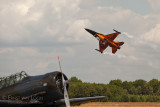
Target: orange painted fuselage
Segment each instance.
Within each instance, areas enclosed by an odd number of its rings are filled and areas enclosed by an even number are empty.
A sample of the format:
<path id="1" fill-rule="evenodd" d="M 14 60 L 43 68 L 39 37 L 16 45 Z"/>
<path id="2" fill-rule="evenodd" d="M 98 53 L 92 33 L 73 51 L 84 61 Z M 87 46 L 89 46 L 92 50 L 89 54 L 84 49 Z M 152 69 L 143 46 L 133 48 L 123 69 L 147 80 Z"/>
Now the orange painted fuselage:
<path id="1" fill-rule="evenodd" d="M 97 34 L 97 35 L 100 39 L 101 41 L 108 42 L 108 45 L 111 47 L 117 47 L 118 49 L 118 43 L 120 42 L 111 40 L 104 35 L 100 34 Z"/>

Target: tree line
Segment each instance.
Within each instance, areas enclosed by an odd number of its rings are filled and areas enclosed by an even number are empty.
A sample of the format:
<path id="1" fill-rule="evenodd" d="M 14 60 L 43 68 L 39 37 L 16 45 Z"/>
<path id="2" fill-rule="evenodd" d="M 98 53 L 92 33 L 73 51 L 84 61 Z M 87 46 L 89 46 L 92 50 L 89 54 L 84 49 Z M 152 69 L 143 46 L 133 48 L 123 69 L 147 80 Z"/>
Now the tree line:
<path id="1" fill-rule="evenodd" d="M 133 81 L 123 81 L 123 82 L 119 79 L 115 80 L 111 80 L 108 84 L 90 83 L 83 82 L 76 77 L 71 77 L 69 80 L 70 84 L 70 88 L 69 95 L 71 98 L 81 97 L 85 97 L 102 96 L 106 96 L 106 98 L 100 101 L 107 102 L 160 102 L 160 81 L 156 79 L 153 79 L 147 82 L 147 81 L 140 79 Z"/>

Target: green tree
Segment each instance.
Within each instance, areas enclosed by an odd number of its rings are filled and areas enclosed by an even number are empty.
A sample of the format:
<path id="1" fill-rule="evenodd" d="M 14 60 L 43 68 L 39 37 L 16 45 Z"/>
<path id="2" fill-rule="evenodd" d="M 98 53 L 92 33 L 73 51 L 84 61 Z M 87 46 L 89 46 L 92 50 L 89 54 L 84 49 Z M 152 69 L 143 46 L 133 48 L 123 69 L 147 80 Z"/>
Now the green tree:
<path id="1" fill-rule="evenodd" d="M 133 83 L 136 88 L 139 86 L 143 87 L 143 86 L 147 84 L 148 83 L 144 80 L 140 79 L 135 81 L 133 82 L 135 83 Z"/>
<path id="2" fill-rule="evenodd" d="M 115 85 L 121 87 L 122 85 L 122 81 L 119 79 L 115 80 L 111 80 L 109 84 L 111 85 Z"/>
<path id="3" fill-rule="evenodd" d="M 81 83 L 83 82 L 76 77 L 71 77 L 69 80 L 69 82 L 81 82 Z"/>
<path id="4" fill-rule="evenodd" d="M 133 102 L 138 102 L 139 101 L 137 96 L 134 96 L 134 95 L 130 97 L 130 101 Z"/>
<path id="5" fill-rule="evenodd" d="M 142 87 L 141 91 L 143 92 L 140 92 L 144 95 L 149 95 L 153 94 L 153 88 L 148 84 L 146 84 Z"/>
<path id="6" fill-rule="evenodd" d="M 153 89 L 153 93 L 157 93 L 157 92 L 160 87 L 159 81 L 157 79 L 153 79 L 148 82 L 148 83 Z"/>
<path id="7" fill-rule="evenodd" d="M 85 83 L 80 80 L 76 77 L 72 77 L 69 79 L 70 83 L 70 89 L 69 94 L 70 98 L 77 97 L 82 97 L 99 96 L 106 96 L 106 98 L 100 101 L 117 102 L 160 102 L 160 83 L 158 80 L 154 79 L 153 79 L 148 82 L 147 82 L 144 80 L 138 79 L 140 80 L 136 80 L 133 82 L 129 82 L 125 81 L 123 82 L 120 80 L 111 80 L 109 84 L 103 84 L 89 83 Z"/>
<path id="8" fill-rule="evenodd" d="M 146 81 L 141 79 L 134 81 L 134 83 L 133 83 L 136 89 L 137 89 L 137 93 L 140 95 L 141 94 L 147 94 L 148 92 L 147 93 L 148 89 L 147 91 L 148 86 Z"/>
<path id="9" fill-rule="evenodd" d="M 129 98 L 128 95 L 122 95 L 122 99 L 121 97 L 122 100 L 120 101 L 125 102 L 129 102 Z"/>
<path id="10" fill-rule="evenodd" d="M 122 88 L 127 90 L 129 94 L 135 94 L 136 96 L 137 92 L 137 91 L 133 84 L 133 82 L 129 82 L 125 81 L 122 83 Z"/>

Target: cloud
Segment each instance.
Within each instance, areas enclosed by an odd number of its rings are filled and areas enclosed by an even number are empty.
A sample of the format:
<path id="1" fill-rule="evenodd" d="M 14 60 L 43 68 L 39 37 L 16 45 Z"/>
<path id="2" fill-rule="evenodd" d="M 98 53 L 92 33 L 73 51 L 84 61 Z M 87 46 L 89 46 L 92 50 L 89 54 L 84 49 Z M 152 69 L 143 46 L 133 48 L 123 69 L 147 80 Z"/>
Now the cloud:
<path id="1" fill-rule="evenodd" d="M 0 54 L 4 54 L 12 52 L 14 50 L 11 48 L 0 48 Z"/>
<path id="2" fill-rule="evenodd" d="M 147 46 L 155 50 L 159 48 L 158 47 L 157 43 L 160 43 L 158 42 L 154 42 L 156 41 L 160 41 L 155 39 L 156 40 L 152 40 L 155 38 L 152 36 L 157 36 L 159 38 L 157 35 L 153 35 L 153 33 L 148 33 L 152 31 L 150 31 L 148 32 L 141 36 L 137 38 L 133 38 L 136 37 L 132 35 L 127 32 L 122 32 L 121 34 L 126 36 L 126 37 L 131 39 L 133 43 L 137 46 L 138 45 L 144 45 L 141 47 L 146 46 Z M 157 34 L 159 33 L 154 33 Z"/>
<path id="3" fill-rule="evenodd" d="M 1 65 L 0 67 L 2 71 L 0 72 L 5 72 L 5 71 L 9 73 L 16 72 L 23 70 L 27 71 L 29 74 L 33 75 L 40 74 L 53 71 L 53 70 L 57 70 L 58 66 L 57 60 L 57 56 L 62 56 L 63 58 L 68 57 L 74 57 L 76 52 L 75 51 L 73 48 L 67 46 L 65 47 L 61 47 L 60 49 L 56 49 L 56 50 L 52 47 L 48 48 L 48 49 L 29 47 L 20 47 L 4 48 L 0 48 L 0 60 L 1 58 L 0 65 Z"/>
<path id="4" fill-rule="evenodd" d="M 135 37 L 131 35 L 126 32 L 122 32 L 122 34 L 129 38 L 133 38 Z"/>
<path id="5" fill-rule="evenodd" d="M 71 38 L 74 40 L 79 41 L 80 38 L 73 38 L 76 36 L 72 35 L 77 32 L 75 31 L 81 27 L 86 26 L 89 22 L 89 21 L 81 19 L 77 19 L 74 17 L 77 12 L 78 14 L 79 8 L 79 0 L 71 0 L 67 0 L 59 1 L 57 0 L 53 2 L 49 0 L 45 1 L 41 0 L 37 1 L 33 0 L 29 0 L 27 1 L 11 1 L 11 2 L 7 4 L 7 1 L 2 4 L 1 4 L 4 8 L 0 11 L 0 15 L 2 23 L 1 22 L 0 29 L 0 34 L 1 34 L 0 38 L 0 42 L 3 43 L 8 43 L 13 44 L 17 43 L 23 45 L 23 43 L 30 44 L 35 44 L 39 42 L 49 42 L 51 39 L 56 42 L 61 38 L 64 36 L 67 40 L 67 38 L 66 34 L 61 32 L 68 32 L 66 31 L 69 27 L 72 31 L 71 27 L 74 28 L 72 32 Z M 6 18 L 6 17 L 10 17 L 11 18 Z M 73 24 L 71 23 L 76 22 Z"/>
<path id="6" fill-rule="evenodd" d="M 159 13 L 160 9 L 160 5 L 159 7 L 160 1 L 158 0 L 153 0 L 155 1 L 151 0 L 148 0 L 149 3 L 153 11 Z"/>
<path id="7" fill-rule="evenodd" d="M 157 63 L 156 61 L 152 62 L 154 61 L 150 61 L 148 62 L 148 66 L 149 66 L 154 69 L 159 70 L 160 70 L 160 66 L 158 65 L 160 64 L 157 60 Z"/>
<path id="8" fill-rule="evenodd" d="M 84 42 L 90 39 L 89 35 L 85 37 L 86 33 L 83 28 L 90 27 L 96 27 L 106 32 L 106 29 L 119 28 L 123 22 L 123 28 L 126 32 L 129 27 L 133 28 L 136 26 L 135 30 L 138 32 L 142 32 L 142 26 L 145 22 L 143 17 L 130 10 L 122 9 L 123 8 L 108 7 L 96 6 L 91 10 L 86 8 L 82 8 L 85 4 L 79 0 L 74 0 L 76 1 L 71 0 L 67 1 L 67 0 L 60 1 L 56 0 L 53 2 L 49 0 L 45 1 L 41 0 L 35 1 L 30 0 L 28 1 L 19 1 L 13 2 L 13 1 L 8 4 L 5 1 L 3 4 L 5 8 L 0 13 L 0 17 L 2 17 L 2 22 L 3 22 L 0 26 L 0 35 L 1 33 L 0 40 L 1 44 L 3 43 L 7 44 L 9 43 L 12 45 L 17 44 L 22 45 L 26 44 L 27 45 L 35 45 L 35 44 L 39 45 L 39 43 L 43 43 L 43 45 L 47 44 L 51 44 L 54 42 L 68 43 L 73 42 Z M 13 17 L 10 19 L 5 17 Z M 131 32 L 132 34 L 132 29 Z"/>
<path id="9" fill-rule="evenodd" d="M 151 42 L 159 44 L 160 42 L 160 35 L 159 37 L 160 33 L 160 29 L 159 31 L 160 27 L 160 24 L 157 24 L 156 26 L 147 32 L 143 35 L 142 34 L 141 39 Z"/>
<path id="10" fill-rule="evenodd" d="M 27 71 L 30 75 L 40 74 L 55 70 L 58 68 L 57 59 L 58 55 L 63 57 L 65 73 L 69 74 L 67 76 L 80 76 L 82 79 L 85 73 L 86 78 L 96 82 L 97 78 L 101 78 L 100 82 L 109 81 L 109 79 L 119 78 L 124 78 L 124 73 L 128 72 L 133 78 L 137 78 L 137 72 L 141 72 L 143 77 L 148 79 L 147 74 L 151 70 L 157 71 L 157 69 L 148 68 L 148 64 L 144 63 L 150 61 L 154 64 L 158 59 L 159 54 L 158 45 L 158 38 L 156 41 L 154 36 L 150 37 L 148 36 L 148 40 L 141 39 L 140 36 L 143 34 L 149 33 L 154 29 L 156 33 L 156 39 L 159 33 L 156 26 L 160 21 L 160 16 L 157 11 L 151 14 L 143 15 L 134 12 L 130 9 L 123 8 L 123 6 L 115 7 L 111 5 L 107 6 L 103 4 L 104 2 L 100 0 L 100 1 L 93 2 L 93 0 L 89 0 L 85 1 L 81 0 L 34 0 L 17 0 L 11 1 L 2 0 L 0 3 L 0 22 L 1 20 L 0 29 L 0 64 L 1 72 L 15 72 L 23 70 Z M 98 46 L 98 41 L 87 32 L 83 28 L 89 28 L 101 33 L 108 34 L 113 32 L 112 28 L 123 32 L 124 36 L 118 36 L 116 39 L 120 41 L 124 41 L 125 43 L 120 50 L 114 55 L 108 52 L 105 56 L 97 53 L 94 49 Z M 144 43 L 137 43 L 139 38 Z M 103 73 L 104 78 L 102 78 L 100 71 Z M 148 48 L 149 46 L 155 49 L 151 51 L 151 48 Z M 92 70 L 95 73 L 92 76 Z M 137 71 L 136 74 L 132 71 Z M 107 48 L 107 52 L 110 48 Z M 94 77 L 98 75 L 99 77 Z M 115 73 L 118 71 L 119 73 Z M 103 61 L 104 65 L 102 63 Z"/>
<path id="11" fill-rule="evenodd" d="M 105 52 L 102 54 L 107 55 L 109 55 L 115 57 L 115 56 L 120 59 L 127 59 L 136 60 L 140 60 L 135 56 L 131 56 L 123 54 L 117 54 L 119 53 L 113 54 L 110 52 Z"/>
<path id="12" fill-rule="evenodd" d="M 87 36 L 85 36 L 86 32 L 84 29 L 86 26 L 90 26 L 90 21 L 86 19 L 79 19 L 81 20 L 76 20 L 70 24 L 70 25 L 67 29 L 65 33 L 67 35 L 65 36 L 61 36 L 59 39 L 59 41 L 64 42 L 81 42 L 85 40 L 87 40 L 90 38 Z"/>

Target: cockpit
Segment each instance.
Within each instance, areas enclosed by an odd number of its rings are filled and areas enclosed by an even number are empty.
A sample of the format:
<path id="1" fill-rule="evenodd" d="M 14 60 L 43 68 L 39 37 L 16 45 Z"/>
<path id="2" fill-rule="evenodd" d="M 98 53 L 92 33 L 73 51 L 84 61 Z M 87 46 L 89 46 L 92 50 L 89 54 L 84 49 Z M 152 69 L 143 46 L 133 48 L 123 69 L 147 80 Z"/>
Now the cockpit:
<path id="1" fill-rule="evenodd" d="M 0 77 L 0 89 L 10 86 L 17 83 L 21 81 L 25 78 L 29 76 L 28 75 L 25 71 L 21 71 L 20 73 L 17 73 L 10 76 L 4 77 Z"/>

